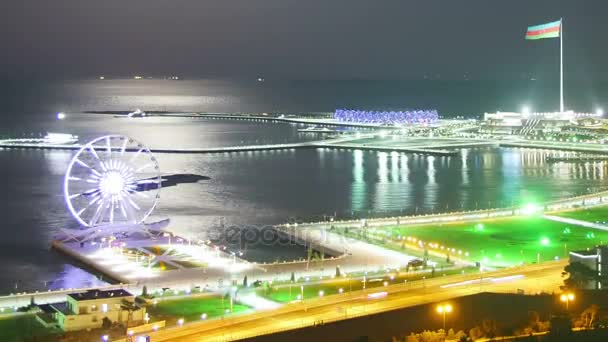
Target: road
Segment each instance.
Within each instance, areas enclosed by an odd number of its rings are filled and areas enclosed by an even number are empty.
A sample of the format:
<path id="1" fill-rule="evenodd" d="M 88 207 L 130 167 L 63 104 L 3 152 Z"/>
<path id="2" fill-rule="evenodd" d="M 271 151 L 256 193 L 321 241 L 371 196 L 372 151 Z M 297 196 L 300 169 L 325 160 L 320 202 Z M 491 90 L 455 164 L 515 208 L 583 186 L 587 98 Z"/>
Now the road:
<path id="1" fill-rule="evenodd" d="M 246 338 L 315 325 L 321 322 L 326 323 L 359 316 L 373 314 L 401 308 L 448 300 L 452 298 L 483 292 L 493 292 L 512 293 L 520 288 L 527 293 L 550 292 L 559 291 L 559 286 L 564 282 L 560 274 L 567 261 L 553 262 L 507 269 L 481 275 L 463 275 L 434 278 L 415 284 L 404 284 L 394 285 L 379 289 L 358 291 L 287 305 L 279 309 L 205 322 L 199 322 L 162 330 L 149 334 L 153 341 L 226 341 Z M 368 295 L 386 290 L 386 298 L 370 299 Z"/>

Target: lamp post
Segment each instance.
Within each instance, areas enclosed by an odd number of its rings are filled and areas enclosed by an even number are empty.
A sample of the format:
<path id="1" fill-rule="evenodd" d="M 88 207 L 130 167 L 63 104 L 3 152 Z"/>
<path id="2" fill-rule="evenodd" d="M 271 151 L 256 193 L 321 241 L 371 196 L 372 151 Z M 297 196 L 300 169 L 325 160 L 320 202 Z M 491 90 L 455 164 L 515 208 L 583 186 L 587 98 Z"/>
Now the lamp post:
<path id="1" fill-rule="evenodd" d="M 446 328 L 446 316 L 447 314 L 452 312 L 453 308 L 452 308 L 451 304 L 443 304 L 437 306 L 437 311 L 438 313 L 443 315 L 443 328 L 444 332 Z"/>
<path id="2" fill-rule="evenodd" d="M 565 293 L 561 295 L 560 298 L 561 301 L 566 303 L 566 309 L 568 312 L 569 308 L 569 303 L 574 300 L 575 297 L 573 293 Z"/>
<path id="3" fill-rule="evenodd" d="M 306 306 L 304 302 L 304 285 L 301 285 L 300 288 L 301 295 L 300 293 L 301 301 L 301 303 L 304 304 L 304 309 L 305 313 L 307 310 Z"/>

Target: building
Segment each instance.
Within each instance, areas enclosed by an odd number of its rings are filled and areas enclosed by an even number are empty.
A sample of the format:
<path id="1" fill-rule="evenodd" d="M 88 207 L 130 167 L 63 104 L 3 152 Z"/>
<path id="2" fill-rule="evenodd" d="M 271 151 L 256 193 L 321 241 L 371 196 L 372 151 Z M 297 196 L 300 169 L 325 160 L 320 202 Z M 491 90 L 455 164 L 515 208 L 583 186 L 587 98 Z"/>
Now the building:
<path id="1" fill-rule="evenodd" d="M 118 289 L 114 290 L 90 290 L 86 292 L 68 294 L 66 302 L 38 305 L 42 313 L 37 316 L 43 325 L 48 326 L 56 326 L 60 328 L 64 331 L 73 331 L 87 329 L 101 328 L 105 321 L 109 323 L 130 324 L 143 321 L 146 316 L 146 308 L 135 305 L 135 296 L 123 289 Z"/>
<path id="2" fill-rule="evenodd" d="M 481 131 L 486 133 L 501 134 L 519 134 L 523 135 L 542 132 L 543 133 L 560 132 L 564 126 L 577 126 L 579 121 L 583 119 L 594 119 L 598 115 L 587 113 L 577 113 L 569 111 L 567 112 L 531 113 L 502 112 L 490 113 L 484 113 L 484 119 Z"/>
<path id="3" fill-rule="evenodd" d="M 589 250 L 573 251 L 569 253 L 569 262 L 571 263 L 578 262 L 586 266 L 594 272 L 597 272 L 598 277 L 602 277 L 603 273 L 608 271 L 608 246 L 602 245 L 604 246 L 597 246 Z M 588 282 L 584 289 L 597 289 L 608 288 L 608 283 L 604 280 L 593 280 Z M 603 277 L 604 279 L 608 279 L 607 277 Z"/>
<path id="4" fill-rule="evenodd" d="M 351 122 L 368 124 L 389 125 L 426 125 L 435 123 L 440 119 L 437 110 L 417 110 L 395 111 L 355 110 L 357 109 L 336 109 L 334 115 L 334 119 L 341 122 Z"/>

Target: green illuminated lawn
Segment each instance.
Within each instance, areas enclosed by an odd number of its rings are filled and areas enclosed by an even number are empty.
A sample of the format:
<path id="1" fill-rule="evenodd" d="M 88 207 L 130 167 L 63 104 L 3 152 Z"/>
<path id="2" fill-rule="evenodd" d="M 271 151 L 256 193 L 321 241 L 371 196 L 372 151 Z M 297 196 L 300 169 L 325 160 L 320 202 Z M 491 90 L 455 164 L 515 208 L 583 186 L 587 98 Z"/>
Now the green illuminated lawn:
<path id="1" fill-rule="evenodd" d="M 0 318 L 0 341 L 17 341 L 32 340 L 39 337 L 56 333 L 51 330 L 47 330 L 39 323 L 38 323 L 33 315 L 23 315 L 25 316 L 11 317 L 6 317 Z"/>
<path id="2" fill-rule="evenodd" d="M 598 223 L 608 222 L 608 206 L 602 206 L 600 207 L 594 207 L 586 209 L 583 209 L 575 211 L 563 212 L 555 215 L 558 216 L 580 220 L 591 222 L 600 222 Z"/>
<path id="3" fill-rule="evenodd" d="M 469 253 L 469 261 L 481 261 L 486 264 L 499 266 L 504 265 L 510 265 L 523 262 L 536 262 L 539 252 L 541 261 L 551 260 L 557 257 L 563 258 L 567 256 L 567 251 L 587 248 L 608 240 L 608 232 L 601 231 L 552 221 L 538 217 L 527 217 L 452 224 L 419 226 L 391 228 L 386 229 L 393 238 L 398 239 L 402 237 L 414 237 L 425 242 L 436 243 L 443 246 Z"/>
<path id="4" fill-rule="evenodd" d="M 230 308 L 230 298 L 222 299 L 222 297 L 212 296 L 196 297 L 184 299 L 168 300 L 160 301 L 158 304 L 149 306 L 148 311 L 153 320 L 165 319 L 169 321 L 174 321 L 182 317 L 186 322 L 193 321 L 200 321 L 202 314 L 207 314 L 207 318 L 219 317 L 225 314 L 225 310 Z M 241 312 L 249 309 L 249 307 L 235 303 L 233 305 L 233 313 Z"/>

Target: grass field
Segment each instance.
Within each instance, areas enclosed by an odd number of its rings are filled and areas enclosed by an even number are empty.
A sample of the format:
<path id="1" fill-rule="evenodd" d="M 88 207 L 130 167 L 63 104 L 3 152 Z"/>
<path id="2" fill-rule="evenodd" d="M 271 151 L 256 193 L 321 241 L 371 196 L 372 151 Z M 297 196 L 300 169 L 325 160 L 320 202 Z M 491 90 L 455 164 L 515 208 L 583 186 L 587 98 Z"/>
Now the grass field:
<path id="1" fill-rule="evenodd" d="M 230 302 L 229 298 L 222 300 L 222 297 L 214 296 L 206 296 L 204 297 L 169 300 L 165 300 L 148 307 L 148 312 L 153 320 L 167 320 L 168 324 L 176 321 L 182 317 L 186 322 L 193 321 L 197 321 L 201 320 L 201 315 L 206 314 L 208 318 L 223 316 L 230 307 Z M 249 310 L 249 306 L 233 303 L 233 313 Z"/>
<path id="2" fill-rule="evenodd" d="M 608 241 L 608 232 L 547 220 L 541 217 L 532 216 L 527 217 L 438 225 L 413 226 L 385 228 L 376 230 L 371 230 L 370 234 L 387 234 L 391 239 L 398 240 L 410 238 L 432 244 L 435 247 L 426 247 L 447 254 L 447 247 L 451 250 L 450 254 L 462 256 L 468 253 L 467 259 L 481 262 L 488 265 L 503 266 L 526 262 L 544 261 L 566 257 L 569 250 L 581 250 Z"/>
<path id="3" fill-rule="evenodd" d="M 21 341 L 32 339 L 46 335 L 53 334 L 53 331 L 49 331 L 36 321 L 36 318 L 32 315 L 25 315 L 16 317 L 4 318 L 0 319 L 0 341 L 6 342 Z"/>
<path id="4" fill-rule="evenodd" d="M 556 216 L 564 217 L 596 223 L 608 223 L 608 206 L 602 206 L 598 207 L 595 207 L 573 211 L 564 212 L 556 214 Z"/>

